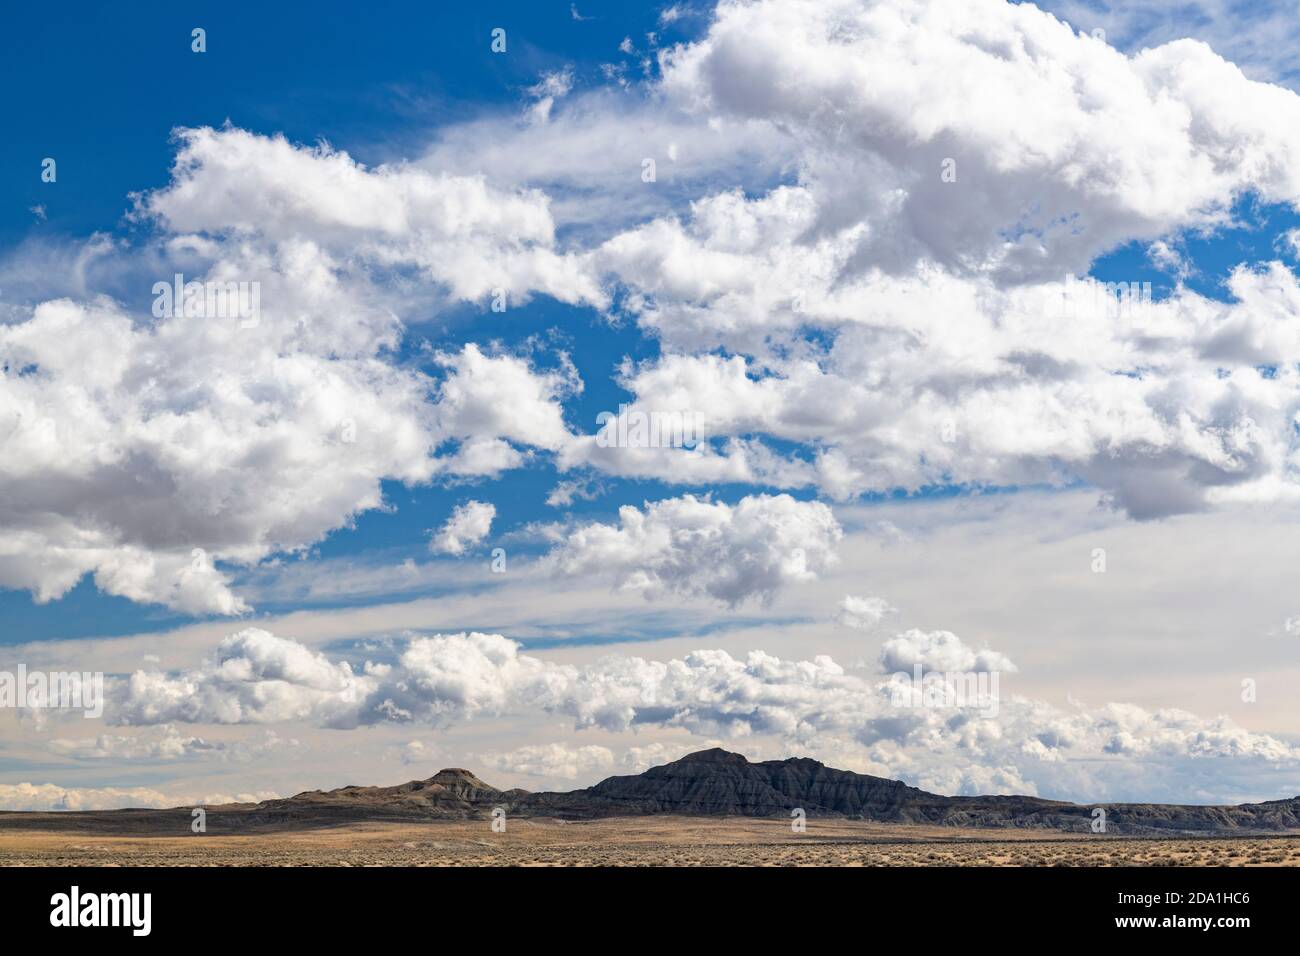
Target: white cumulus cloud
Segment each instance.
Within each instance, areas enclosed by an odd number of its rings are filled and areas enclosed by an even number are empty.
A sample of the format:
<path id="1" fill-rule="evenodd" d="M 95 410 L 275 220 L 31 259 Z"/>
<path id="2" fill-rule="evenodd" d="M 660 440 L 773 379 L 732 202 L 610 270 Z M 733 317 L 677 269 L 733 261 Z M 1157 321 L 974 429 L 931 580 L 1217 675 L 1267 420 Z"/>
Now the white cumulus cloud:
<path id="1" fill-rule="evenodd" d="M 837 621 L 847 627 L 864 630 L 871 630 L 877 627 L 887 615 L 894 613 L 896 609 L 882 598 L 872 596 L 864 597 L 847 594 L 838 607 Z"/>
<path id="2" fill-rule="evenodd" d="M 338 728 L 395 723 L 447 724 L 539 713 L 567 717 L 576 727 L 623 733 L 642 727 L 675 728 L 707 741 L 772 736 L 784 747 L 851 755 L 883 772 L 965 790 L 1021 788 L 1025 792 L 1081 799 L 1111 795 L 1194 792 L 1202 799 L 1239 792 L 1245 781 L 1281 773 L 1300 780 L 1300 751 L 1280 739 L 1245 729 L 1225 716 L 1205 718 L 1175 707 L 1152 711 L 1123 701 L 1067 710 L 1013 693 L 1014 666 L 997 651 L 972 649 L 951 633 L 909 631 L 885 645 L 883 671 L 918 661 L 924 669 L 980 671 L 1002 679 L 994 711 L 981 699 L 926 705 L 919 693 L 898 695 L 897 675 L 876 679 L 852 674 L 826 655 L 794 661 L 754 650 L 739 658 L 721 649 L 705 649 L 665 661 L 613 655 L 585 665 L 557 664 L 521 652 L 519 644 L 497 634 L 467 633 L 412 638 L 390 665 L 367 665 L 361 674 L 284 638 L 246 631 L 223 642 L 216 656 L 194 671 L 139 676 L 114 689 L 106 715 L 113 721 L 247 723 L 304 720 Z M 605 765 L 600 750 L 542 749 L 501 756 L 496 765 L 557 776 Z M 623 761 L 628 768 L 668 754 L 649 751 Z M 1158 767 L 1160 786 L 1140 781 Z"/>
<path id="3" fill-rule="evenodd" d="M 834 547 L 843 534 L 829 507 L 818 502 L 801 502 L 787 495 L 747 496 L 734 505 L 689 495 L 648 503 L 643 509 L 620 507 L 618 524 L 591 523 L 573 530 L 547 557 L 555 569 L 562 574 L 612 578 L 617 587 L 655 598 L 671 594 L 705 596 L 734 607 L 752 599 L 768 599 L 789 583 L 811 580 L 836 560 Z"/>
<path id="4" fill-rule="evenodd" d="M 456 507 L 451 516 L 430 541 L 430 549 L 436 552 L 453 555 L 462 555 L 469 548 L 481 542 L 487 537 L 496 514 L 496 508 L 492 504 L 472 500 Z"/>

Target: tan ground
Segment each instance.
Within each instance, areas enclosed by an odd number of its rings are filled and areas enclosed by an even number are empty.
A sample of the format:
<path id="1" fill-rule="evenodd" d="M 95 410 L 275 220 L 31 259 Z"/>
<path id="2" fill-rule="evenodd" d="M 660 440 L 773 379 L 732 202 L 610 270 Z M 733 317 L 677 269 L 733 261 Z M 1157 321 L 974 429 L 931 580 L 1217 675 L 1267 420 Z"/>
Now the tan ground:
<path id="1" fill-rule="evenodd" d="M 245 836 L 106 837 L 39 831 L 0 832 L 0 865 L 178 865 L 182 866 L 319 865 L 481 866 L 486 865 L 812 865 L 859 866 L 918 865 L 1030 865 L 1098 866 L 1121 865 L 1300 865 L 1300 835 L 1267 838 L 1141 839 L 1036 831 L 975 831 L 843 821 L 809 822 L 807 832 L 795 835 L 782 820 L 645 817 L 570 823 L 533 819 L 510 820 L 505 833 L 493 833 L 487 820 L 404 824 L 369 824 L 332 829 Z"/>

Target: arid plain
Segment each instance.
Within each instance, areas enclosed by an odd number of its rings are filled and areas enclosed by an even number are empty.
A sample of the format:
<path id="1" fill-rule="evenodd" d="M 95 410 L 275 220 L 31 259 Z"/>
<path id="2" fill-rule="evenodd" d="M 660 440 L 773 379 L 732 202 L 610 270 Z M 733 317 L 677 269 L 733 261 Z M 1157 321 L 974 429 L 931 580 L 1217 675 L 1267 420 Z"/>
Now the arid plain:
<path id="1" fill-rule="evenodd" d="M 92 832 L 26 830 L 0 832 L 0 865 L 10 866 L 737 866 L 1300 866 L 1300 835 L 1259 837 L 1141 838 L 1026 830 L 996 832 L 841 820 L 809 823 L 805 833 L 794 833 L 786 820 L 657 816 L 569 822 L 538 818 L 510 820 L 504 833 L 493 832 L 488 820 L 378 823 L 252 834 L 103 835 Z"/>

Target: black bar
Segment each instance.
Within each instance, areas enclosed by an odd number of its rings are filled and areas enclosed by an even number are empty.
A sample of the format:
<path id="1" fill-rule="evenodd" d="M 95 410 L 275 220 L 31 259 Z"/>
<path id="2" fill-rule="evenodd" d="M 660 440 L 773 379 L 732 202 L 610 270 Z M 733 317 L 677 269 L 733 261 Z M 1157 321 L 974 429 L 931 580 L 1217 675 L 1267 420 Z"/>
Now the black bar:
<path id="1" fill-rule="evenodd" d="M 419 932 L 412 941 L 450 940 L 446 929 L 459 926 L 478 945 L 493 946 L 513 938 L 525 943 L 573 944 L 587 931 L 613 920 L 624 923 L 626 939 L 660 937 L 673 947 L 695 950 L 703 937 L 734 943 L 738 936 L 784 924 L 804 932 L 835 928 L 871 941 L 875 933 L 970 942 L 1040 938 L 1045 931 L 1062 940 L 1126 936 L 1184 940 L 1199 936 L 1222 946 L 1256 930 L 1280 932 L 1291 928 L 1297 882 L 1295 870 L 1280 868 L 839 868 L 657 868 L 236 868 L 37 868 L 0 870 L 0 917 L 11 941 L 30 935 L 67 940 L 69 933 L 135 943 L 253 943 L 277 940 L 335 946 L 351 942 L 373 946 L 405 928 Z M 83 901 L 89 893 L 150 893 L 149 936 L 135 938 L 131 927 L 52 927 L 52 897 L 75 886 Z M 1249 925 L 1187 926 L 1186 920 L 1243 918 Z M 1154 919 L 1155 925 L 1117 925 L 1117 919 Z"/>

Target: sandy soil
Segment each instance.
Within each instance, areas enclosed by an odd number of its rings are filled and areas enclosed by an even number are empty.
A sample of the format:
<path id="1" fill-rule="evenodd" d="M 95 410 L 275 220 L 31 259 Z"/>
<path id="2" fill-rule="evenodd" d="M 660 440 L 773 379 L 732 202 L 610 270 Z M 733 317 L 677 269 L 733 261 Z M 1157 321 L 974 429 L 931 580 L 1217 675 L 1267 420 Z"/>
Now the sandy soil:
<path id="1" fill-rule="evenodd" d="M 182 836 L 123 837 L 42 831 L 0 832 L 0 865 L 353 866 L 825 865 L 840 866 L 933 865 L 937 866 L 1300 865 L 1300 835 L 1276 837 L 1139 839 L 1037 831 L 977 831 L 845 821 L 809 822 L 806 833 L 794 834 L 782 820 L 645 817 L 569 823 L 537 819 L 510 820 L 505 833 L 493 833 L 489 821 L 450 821 L 419 824 L 367 824 L 337 828 L 243 836 L 189 834 Z"/>

